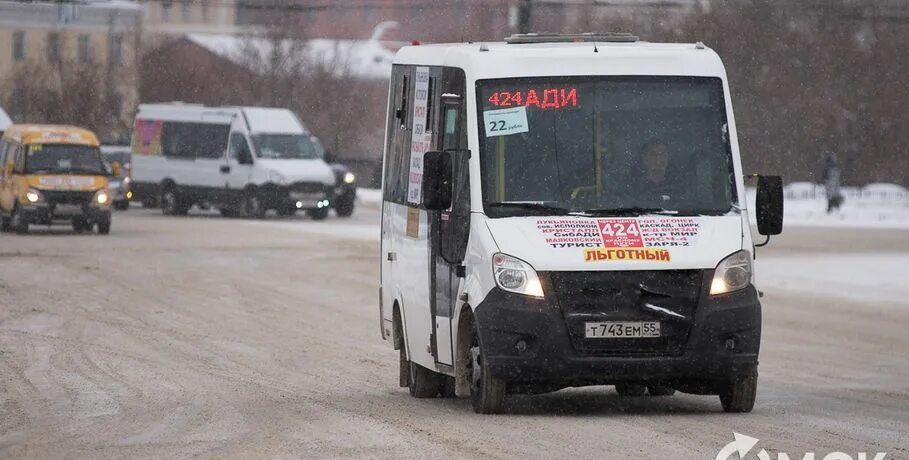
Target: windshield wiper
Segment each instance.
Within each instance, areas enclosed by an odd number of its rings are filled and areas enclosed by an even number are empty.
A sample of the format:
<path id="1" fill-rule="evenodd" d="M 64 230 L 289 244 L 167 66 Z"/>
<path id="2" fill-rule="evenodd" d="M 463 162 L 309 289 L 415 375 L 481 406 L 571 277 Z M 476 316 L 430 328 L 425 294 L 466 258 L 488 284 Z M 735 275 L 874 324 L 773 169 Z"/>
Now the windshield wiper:
<path id="1" fill-rule="evenodd" d="M 648 214 L 671 215 L 678 215 L 680 211 L 669 210 L 662 208 L 628 207 L 618 207 L 616 208 L 606 208 L 592 209 L 581 211 L 577 214 L 581 214 L 595 216 L 635 216 Z"/>
<path id="2" fill-rule="evenodd" d="M 568 212 L 568 209 L 548 204 L 546 202 L 536 201 L 510 201 L 506 202 L 493 202 L 485 204 L 489 207 L 499 209 L 510 208 L 560 214 L 564 214 Z"/>

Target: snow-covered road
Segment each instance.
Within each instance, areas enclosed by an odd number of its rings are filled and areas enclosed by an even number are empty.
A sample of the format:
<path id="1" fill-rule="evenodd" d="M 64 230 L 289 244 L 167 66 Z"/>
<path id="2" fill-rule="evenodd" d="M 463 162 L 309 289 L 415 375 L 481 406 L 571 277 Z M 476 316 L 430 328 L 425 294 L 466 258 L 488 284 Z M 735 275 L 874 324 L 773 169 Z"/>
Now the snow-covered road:
<path id="1" fill-rule="evenodd" d="M 0 457 L 207 457 L 560 458 L 711 458 L 739 432 L 761 439 L 760 448 L 801 458 L 804 451 L 889 452 L 888 459 L 909 457 L 906 427 L 909 407 L 909 300 L 899 278 L 906 275 L 909 231 L 796 227 L 757 253 L 764 322 L 758 401 L 752 414 L 723 414 L 716 398 L 680 394 L 667 398 L 625 398 L 603 387 L 565 390 L 552 394 L 510 399 L 505 416 L 479 416 L 465 400 L 416 400 L 397 386 L 397 354 L 379 337 L 377 298 L 377 209 L 364 204 L 352 219 L 315 222 L 302 218 L 255 222 L 198 215 L 185 218 L 163 217 L 157 211 L 140 209 L 117 214 L 111 236 L 73 235 L 66 231 L 0 236 Z"/>

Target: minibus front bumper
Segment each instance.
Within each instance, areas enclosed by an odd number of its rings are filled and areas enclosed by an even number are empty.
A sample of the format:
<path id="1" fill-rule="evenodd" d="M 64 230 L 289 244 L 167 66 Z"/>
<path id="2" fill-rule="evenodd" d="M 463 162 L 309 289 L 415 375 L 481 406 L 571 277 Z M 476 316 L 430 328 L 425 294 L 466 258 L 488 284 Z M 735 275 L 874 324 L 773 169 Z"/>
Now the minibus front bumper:
<path id="1" fill-rule="evenodd" d="M 314 209 L 328 207 L 333 200 L 333 186 L 315 182 L 297 182 L 287 185 L 268 184 L 262 188 L 263 193 L 264 205 L 269 209 Z"/>
<path id="2" fill-rule="evenodd" d="M 56 222 L 70 222 L 78 220 L 94 223 L 109 221 L 111 216 L 110 210 L 85 204 L 80 205 L 70 204 L 52 204 L 20 205 L 19 209 L 20 217 L 25 223 L 39 225 L 50 225 Z"/>
<path id="3" fill-rule="evenodd" d="M 697 305 L 686 334 L 676 347 L 650 352 L 645 351 L 609 350 L 609 338 L 585 339 L 577 324 L 572 325 L 560 308 L 559 302 L 552 293 L 541 299 L 511 293 L 495 288 L 475 310 L 478 333 L 485 361 L 491 374 L 512 383 L 547 384 L 559 387 L 632 382 L 655 382 L 684 385 L 695 382 L 720 382 L 732 379 L 757 365 L 761 327 L 761 313 L 756 288 L 750 286 L 743 290 L 718 296 L 711 296 L 705 292 L 698 296 Z M 579 343 L 586 340 L 603 344 L 598 350 L 584 349 Z"/>

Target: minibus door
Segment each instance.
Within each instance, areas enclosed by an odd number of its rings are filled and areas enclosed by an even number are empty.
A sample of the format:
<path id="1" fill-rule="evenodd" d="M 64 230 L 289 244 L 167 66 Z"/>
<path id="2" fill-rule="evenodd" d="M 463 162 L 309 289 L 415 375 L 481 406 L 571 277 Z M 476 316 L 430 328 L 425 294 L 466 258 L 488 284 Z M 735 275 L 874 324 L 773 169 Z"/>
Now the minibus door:
<path id="1" fill-rule="evenodd" d="M 431 224 L 430 233 L 432 242 L 431 247 L 433 263 L 432 267 L 431 308 L 434 313 L 434 332 L 436 361 L 442 364 L 453 365 L 453 335 L 452 324 L 464 269 L 462 265 L 466 249 L 469 230 L 469 187 L 467 151 L 451 152 L 453 159 L 453 189 L 452 206 L 449 210 L 430 213 Z"/>

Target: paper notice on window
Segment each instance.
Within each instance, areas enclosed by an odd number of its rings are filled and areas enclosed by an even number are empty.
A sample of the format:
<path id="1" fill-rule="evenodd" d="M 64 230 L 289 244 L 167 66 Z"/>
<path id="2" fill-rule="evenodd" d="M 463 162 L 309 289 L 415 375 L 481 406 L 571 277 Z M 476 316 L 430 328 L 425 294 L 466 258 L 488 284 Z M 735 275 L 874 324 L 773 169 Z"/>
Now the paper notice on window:
<path id="1" fill-rule="evenodd" d="M 529 130 L 526 107 L 520 107 L 492 110 L 483 111 L 486 137 L 493 137 L 528 132 Z"/>
<path id="2" fill-rule="evenodd" d="M 430 75 L 429 67 L 416 67 L 415 72 L 414 97 L 413 104 L 413 119 L 409 179 L 407 201 L 412 204 L 417 205 L 421 204 L 422 194 L 423 156 L 431 147 L 432 136 L 430 127 L 426 125 L 428 120 L 427 111 L 429 95 L 428 91 Z"/>

